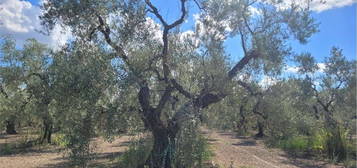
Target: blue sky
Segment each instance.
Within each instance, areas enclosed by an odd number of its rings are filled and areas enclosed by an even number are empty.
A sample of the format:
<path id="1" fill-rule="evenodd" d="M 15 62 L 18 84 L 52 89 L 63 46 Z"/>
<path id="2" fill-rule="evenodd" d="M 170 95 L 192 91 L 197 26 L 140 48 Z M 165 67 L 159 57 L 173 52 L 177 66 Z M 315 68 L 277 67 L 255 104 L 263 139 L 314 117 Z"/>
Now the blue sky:
<path id="1" fill-rule="evenodd" d="M 320 12 L 319 13 L 315 12 L 312 15 L 320 25 L 319 26 L 319 32 L 315 33 L 309 40 L 307 44 L 302 45 L 295 41 L 289 41 L 294 51 L 298 53 L 305 52 L 309 52 L 315 57 L 318 62 L 322 62 L 326 56 L 329 56 L 330 51 L 331 47 L 335 46 L 343 49 L 343 52 L 347 59 L 352 60 L 356 60 L 356 4 L 340 8 L 336 8 Z M 233 47 L 227 47 L 232 52 L 237 49 Z M 238 43 L 240 41 L 234 40 L 231 41 Z"/>
<path id="2" fill-rule="evenodd" d="M 310 52 L 316 58 L 318 62 L 322 62 L 324 57 L 328 56 L 331 47 L 336 46 L 342 48 L 345 56 L 350 60 L 356 60 L 356 0 L 324 0 L 327 2 L 325 6 L 319 7 L 313 12 L 313 16 L 320 25 L 320 31 L 312 36 L 306 45 L 301 45 L 294 41 L 290 41 L 292 47 L 295 52 Z M 0 34 L 12 34 L 20 43 L 27 38 L 32 37 L 36 38 L 45 43 L 51 43 L 61 41 L 54 37 L 46 37 L 42 35 L 36 34 L 37 32 L 29 28 L 27 28 L 25 23 L 19 23 L 18 28 L 13 30 L 8 26 L 0 25 Z M 152 0 L 154 5 L 158 6 L 162 15 L 170 21 L 171 21 L 179 17 L 179 1 L 177 0 L 168 2 L 167 0 Z M 33 23 L 39 23 L 38 19 L 30 12 L 38 13 L 39 10 L 38 5 L 40 0 L 28 0 L 32 6 L 22 4 L 22 8 L 17 7 L 9 11 L 21 13 L 31 21 L 27 24 L 29 27 Z M 239 39 L 228 39 L 225 43 L 227 51 L 232 57 L 232 60 L 236 60 L 242 53 L 238 47 L 239 43 Z M 189 4 L 191 17 L 187 18 L 187 22 L 182 27 L 183 30 L 193 29 L 194 21 L 192 14 L 198 13 L 196 6 L 193 3 Z M 19 0 L 0 0 L 0 7 L 4 6 L 10 8 L 12 4 L 23 2 Z M 0 20 L 5 20 L 10 18 L 6 18 L 7 16 L 0 12 Z M 17 18 L 12 18 L 10 20 L 14 20 Z M 20 11 L 13 11 L 17 9 Z"/>
<path id="3" fill-rule="evenodd" d="M 354 5 L 324 11 L 319 13 L 314 13 L 313 16 L 320 24 L 320 31 L 312 36 L 308 44 L 303 46 L 294 44 L 293 46 L 296 51 L 304 52 L 308 51 L 312 53 L 320 61 L 322 61 L 322 57 L 329 55 L 329 50 L 332 46 L 336 46 L 342 48 L 344 53 L 347 58 L 351 60 L 356 58 L 356 4 L 352 4 Z"/>
<path id="4" fill-rule="evenodd" d="M 308 44 L 302 45 L 294 41 L 290 41 L 294 51 L 298 53 L 305 52 L 309 52 L 316 58 L 318 62 L 322 62 L 326 56 L 329 56 L 331 47 L 335 46 L 342 49 L 345 56 L 350 60 L 356 60 L 356 1 L 351 0 L 351 4 L 342 7 L 338 7 L 338 0 L 336 2 L 336 7 L 333 7 L 333 1 L 330 2 L 331 8 L 323 11 L 314 11 L 312 15 L 320 25 L 319 28 L 319 32 L 315 34 L 310 38 Z M 162 15 L 166 18 L 171 21 L 179 17 L 180 12 L 179 1 L 173 1 L 173 3 L 169 3 L 165 0 L 153 0 L 153 4 L 158 6 Z M 225 44 L 228 52 L 233 58 L 233 60 L 241 55 L 242 51 L 237 46 L 241 41 L 237 38 L 232 39 L 228 39 Z M 192 15 L 190 15 L 187 22 L 183 27 L 184 30 L 192 28 L 194 24 Z M 198 13 L 197 8 L 194 4 L 190 4 L 190 13 L 193 14 Z M 348 0 L 339 0 L 343 2 Z"/>

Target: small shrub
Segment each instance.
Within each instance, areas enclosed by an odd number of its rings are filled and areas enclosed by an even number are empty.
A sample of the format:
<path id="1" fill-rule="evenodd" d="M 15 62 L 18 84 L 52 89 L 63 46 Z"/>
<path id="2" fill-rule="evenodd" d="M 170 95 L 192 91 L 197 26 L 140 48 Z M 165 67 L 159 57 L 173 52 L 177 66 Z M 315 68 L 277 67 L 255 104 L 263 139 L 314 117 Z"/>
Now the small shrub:
<path id="1" fill-rule="evenodd" d="M 332 160 L 333 161 L 339 162 L 344 161 L 350 157 L 355 158 L 352 154 L 355 148 L 355 147 L 352 143 L 348 141 L 347 135 L 348 131 L 340 128 L 334 128 L 336 129 L 325 130 L 327 129 L 322 129 L 317 132 L 312 136 L 309 138 L 311 151 L 315 154 L 322 156 L 320 155 L 326 154 L 328 158 Z"/>
<path id="2" fill-rule="evenodd" d="M 53 141 L 52 139 L 53 144 L 54 144 L 63 148 L 69 145 L 69 143 L 68 139 L 66 139 L 64 134 L 57 134 L 53 135 Z"/>
<path id="3" fill-rule="evenodd" d="M 283 149 L 287 150 L 290 153 L 294 155 L 297 155 L 306 152 L 309 148 L 309 142 L 307 138 L 308 137 L 302 136 L 295 136 L 286 140 L 281 143 Z"/>
<path id="4" fill-rule="evenodd" d="M 191 122 L 187 122 L 181 130 L 177 138 L 175 150 L 173 157 L 174 158 L 173 165 L 173 166 L 178 168 L 189 167 L 201 168 L 204 167 L 204 163 L 210 160 L 213 155 L 212 149 L 207 140 L 201 133 L 197 128 L 198 124 L 192 121 Z"/>
<path id="5" fill-rule="evenodd" d="M 327 138 L 325 143 L 326 147 L 326 149 L 329 159 L 338 161 L 339 162 L 345 160 L 347 156 L 348 151 L 347 148 L 347 131 L 344 131 L 339 128 L 334 128 L 336 129 L 330 130 L 328 131 Z"/>
<path id="6" fill-rule="evenodd" d="M 309 144 L 311 152 L 315 153 L 320 155 L 326 151 L 326 145 L 325 145 L 327 137 L 327 132 L 323 129 L 316 131 L 309 139 Z"/>
<path id="7" fill-rule="evenodd" d="M 193 143 L 196 143 L 195 148 L 192 154 L 196 157 L 198 162 L 198 166 L 202 166 L 202 163 L 211 159 L 213 155 L 213 153 L 211 147 L 208 142 L 206 138 L 201 135 L 199 135 L 196 142 Z"/>
<path id="8" fill-rule="evenodd" d="M 71 164 L 75 167 L 87 167 L 89 161 L 93 159 L 93 155 L 92 154 L 95 148 L 95 145 L 91 143 L 89 138 L 84 135 L 75 136 L 77 135 L 67 135 L 65 141 L 66 141 L 70 142 L 67 145 L 66 143 L 67 154 L 68 154 L 71 161 Z"/>
<path id="9" fill-rule="evenodd" d="M 7 143 L 6 142 L 2 148 L 1 147 L 0 154 L 3 155 L 8 155 L 13 153 L 14 151 L 13 150 L 13 146 Z"/>
<path id="10" fill-rule="evenodd" d="M 118 158 L 118 167 L 121 168 L 138 167 L 139 165 L 143 165 L 148 157 L 151 151 L 152 145 L 152 139 L 138 139 L 140 140 L 135 140 L 131 142 L 127 151 L 122 155 Z"/>
<path id="11" fill-rule="evenodd" d="M 191 139 L 191 141 L 187 141 L 181 142 L 181 145 L 175 150 L 177 150 L 174 156 L 174 167 L 179 167 L 177 168 L 186 167 L 193 167 L 202 168 L 207 161 L 211 160 L 211 159 L 213 155 L 213 151 L 206 138 L 201 135 L 198 135 L 198 136 Z"/>

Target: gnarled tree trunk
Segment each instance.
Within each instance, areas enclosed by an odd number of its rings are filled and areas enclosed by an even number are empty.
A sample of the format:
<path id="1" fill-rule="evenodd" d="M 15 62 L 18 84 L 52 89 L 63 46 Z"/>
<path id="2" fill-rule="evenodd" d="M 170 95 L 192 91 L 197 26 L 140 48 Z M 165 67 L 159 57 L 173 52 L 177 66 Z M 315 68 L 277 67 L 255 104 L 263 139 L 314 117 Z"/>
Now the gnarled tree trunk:
<path id="1" fill-rule="evenodd" d="M 43 125 L 44 123 L 43 127 L 44 125 L 43 131 L 43 135 L 41 139 L 41 143 L 44 143 L 46 141 L 47 143 L 51 143 L 51 139 L 53 126 L 52 122 L 47 120 L 44 120 Z"/>
<path id="2" fill-rule="evenodd" d="M 6 123 L 6 133 L 9 134 L 17 134 L 16 130 L 15 129 L 15 121 L 13 120 L 7 120 L 5 121 Z"/>
<path id="3" fill-rule="evenodd" d="M 149 116 L 145 117 L 143 120 L 145 124 L 151 131 L 153 138 L 154 141 L 152 150 L 150 154 L 145 163 L 146 166 L 148 166 L 151 168 L 171 168 L 172 166 L 172 151 L 174 151 L 175 145 L 175 138 L 178 131 L 177 127 L 175 127 L 172 125 L 167 125 L 169 126 L 164 125 L 162 121 L 159 116 L 154 117 L 152 117 L 156 115 L 151 115 L 151 117 Z M 142 168 L 144 165 L 140 165 L 139 167 Z M 153 112 L 155 111 L 150 111 Z"/>
<path id="4" fill-rule="evenodd" d="M 167 168 L 171 168 L 172 158 L 171 153 L 173 146 L 168 133 L 166 128 L 161 130 L 157 130 L 152 132 L 154 141 L 153 148 L 146 163 L 150 168 L 160 168 L 162 167 Z"/>
<path id="5" fill-rule="evenodd" d="M 239 135 L 245 135 L 247 132 L 246 119 L 244 106 L 247 102 L 246 98 L 245 101 L 244 99 L 242 105 L 240 105 L 239 111 L 240 119 L 237 125 L 236 126 L 237 130 Z"/>
<path id="6" fill-rule="evenodd" d="M 261 138 L 265 136 L 264 131 L 264 126 L 262 122 L 258 120 L 257 122 L 258 132 L 255 136 L 257 138 Z"/>

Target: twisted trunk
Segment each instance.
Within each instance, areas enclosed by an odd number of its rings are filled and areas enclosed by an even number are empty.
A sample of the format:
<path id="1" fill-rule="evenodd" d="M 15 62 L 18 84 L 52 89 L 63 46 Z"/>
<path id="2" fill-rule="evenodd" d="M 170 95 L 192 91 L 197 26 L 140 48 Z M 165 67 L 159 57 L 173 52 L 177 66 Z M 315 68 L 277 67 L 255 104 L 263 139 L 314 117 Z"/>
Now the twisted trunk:
<path id="1" fill-rule="evenodd" d="M 168 129 L 165 128 L 165 129 L 153 131 L 153 137 L 154 141 L 153 148 L 146 163 L 150 168 L 171 168 L 172 166 L 172 156 L 175 146 L 175 140 L 172 136 L 171 138 L 169 132 L 168 134 Z"/>
<path id="2" fill-rule="evenodd" d="M 238 131 L 240 135 L 245 135 L 247 132 L 246 122 L 246 118 L 244 112 L 244 106 L 242 105 L 241 104 L 239 112 L 240 116 L 240 118 L 239 122 L 236 127 L 237 127 L 237 131 Z"/>
<path id="3" fill-rule="evenodd" d="M 164 125 L 162 121 L 158 115 L 152 115 L 156 113 L 154 111 L 144 112 L 144 114 L 148 114 L 143 119 L 143 120 L 145 124 L 150 130 L 152 134 L 153 138 L 154 141 L 152 150 L 149 156 L 146 160 L 145 165 L 150 167 L 148 168 L 171 168 L 172 166 L 172 156 L 175 146 L 175 138 L 177 134 L 178 130 L 178 128 L 173 125 L 167 125 L 169 126 Z M 140 168 L 144 167 L 144 165 L 139 165 Z"/>
<path id="4" fill-rule="evenodd" d="M 207 92 L 206 88 L 202 89 L 199 95 L 195 96 L 187 91 L 173 79 L 171 81 L 166 74 L 170 71 L 166 65 L 166 59 L 163 58 L 164 80 L 167 85 L 164 92 L 161 97 L 158 104 L 154 109 L 150 102 L 150 90 L 146 81 L 140 81 L 141 88 L 140 89 L 138 95 L 139 102 L 142 109 L 141 113 L 141 117 L 145 125 L 152 133 L 154 140 L 153 148 L 149 157 L 146 161 L 145 165 L 147 165 L 151 168 L 171 168 L 172 159 L 170 151 L 171 152 L 175 146 L 175 138 L 180 128 L 181 123 L 187 119 L 187 114 L 193 114 L 198 117 L 200 109 L 206 108 L 210 105 L 220 101 L 228 95 L 224 93 L 213 93 Z M 160 117 L 166 103 L 171 97 L 171 92 L 175 91 L 175 90 L 179 92 L 187 98 L 189 99 L 175 114 L 165 125 Z M 227 81 L 232 80 L 237 74 L 250 60 L 258 57 L 259 53 L 253 49 L 243 57 L 227 74 Z M 165 34 L 168 34 L 166 24 L 164 34 L 164 48 L 162 56 L 166 57 L 167 46 L 165 42 Z M 150 4 L 150 0 L 145 2 L 152 8 L 155 14 L 155 8 Z M 185 0 L 181 0 L 182 4 L 184 4 Z M 145 166 L 139 165 L 140 168 Z"/>
<path id="5" fill-rule="evenodd" d="M 9 134 L 17 134 L 16 130 L 15 129 L 15 121 L 13 120 L 7 120 L 5 121 L 6 123 L 6 133 Z"/>
<path id="6" fill-rule="evenodd" d="M 262 122 L 258 120 L 257 122 L 258 132 L 255 136 L 255 137 L 260 138 L 264 137 L 265 136 L 264 131 L 264 126 Z"/>
<path id="7" fill-rule="evenodd" d="M 41 144 L 45 142 L 46 141 L 47 143 L 51 143 L 51 138 L 53 130 L 53 125 L 51 121 L 45 120 L 44 119 L 43 125 L 44 123 L 43 134 L 43 135 L 41 139 Z"/>
<path id="8" fill-rule="evenodd" d="M 166 122 L 163 122 L 161 118 L 161 112 L 163 108 L 164 103 L 160 103 L 162 108 L 153 108 L 150 104 L 149 100 L 150 96 L 149 87 L 145 86 L 140 89 L 138 95 L 140 104 L 142 108 L 141 115 L 142 120 L 146 128 L 150 130 L 152 134 L 154 142 L 152 150 L 144 165 L 139 165 L 138 168 L 143 168 L 145 164 L 151 168 L 172 168 L 172 156 L 175 146 L 175 138 L 179 130 L 179 125 L 182 117 L 176 115 L 181 114 L 180 110 L 176 113 L 174 117 Z M 168 97 L 166 91 L 163 97 Z M 186 109 L 186 106 L 185 106 L 181 109 Z"/>

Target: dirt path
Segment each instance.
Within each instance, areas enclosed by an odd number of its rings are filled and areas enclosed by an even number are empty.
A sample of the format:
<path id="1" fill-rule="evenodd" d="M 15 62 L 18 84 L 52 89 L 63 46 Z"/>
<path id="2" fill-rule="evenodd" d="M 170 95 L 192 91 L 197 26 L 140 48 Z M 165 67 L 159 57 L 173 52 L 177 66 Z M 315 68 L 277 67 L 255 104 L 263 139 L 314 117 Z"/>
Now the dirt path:
<path id="1" fill-rule="evenodd" d="M 24 152 L 11 154 L 12 155 L 0 155 L 0 168 L 66 168 L 70 167 L 68 158 L 64 157 L 63 153 L 59 152 L 58 148 L 46 146 L 44 147 L 34 147 Z M 129 136 L 124 136 L 115 139 L 112 143 L 107 142 L 100 138 L 93 139 L 97 147 L 95 149 L 94 161 L 90 163 L 90 167 L 111 167 L 111 165 L 115 164 L 114 159 L 124 152 L 127 148 L 127 146 L 132 137 Z M 0 150 L 5 150 L 3 149 L 5 143 L 15 142 L 21 139 L 21 135 L 2 135 L 0 138 Z"/>
<path id="2" fill-rule="evenodd" d="M 242 167 L 249 168 L 343 168 L 340 166 L 332 165 L 322 162 L 305 159 L 299 159 L 288 157 L 283 151 L 276 149 L 270 149 L 266 148 L 261 140 L 256 140 L 252 138 L 248 137 L 237 137 L 230 133 L 226 133 L 213 131 L 204 129 L 203 132 L 208 138 L 214 149 L 215 154 L 213 162 L 225 168 L 230 168 L 230 166 L 234 168 L 238 168 Z"/>

